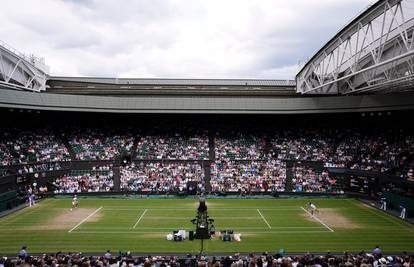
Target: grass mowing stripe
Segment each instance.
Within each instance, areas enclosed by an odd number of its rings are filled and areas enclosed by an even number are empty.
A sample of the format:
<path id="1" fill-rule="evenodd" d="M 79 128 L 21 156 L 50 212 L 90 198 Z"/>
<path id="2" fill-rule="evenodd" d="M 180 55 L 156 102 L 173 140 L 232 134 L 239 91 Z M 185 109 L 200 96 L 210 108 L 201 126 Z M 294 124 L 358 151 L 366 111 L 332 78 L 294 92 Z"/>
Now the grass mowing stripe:
<path id="1" fill-rule="evenodd" d="M 26 215 L 18 216 L 8 223 L 0 221 L 0 236 L 8 242 L 0 242 L 0 250 L 4 253 L 14 253 L 21 244 L 29 245 L 32 253 L 54 252 L 58 250 L 91 252 L 111 250 L 116 251 L 120 249 L 150 254 L 156 251 L 166 253 L 198 253 L 196 246 L 191 242 L 178 243 L 166 241 L 165 235 L 175 229 L 193 229 L 193 225 L 180 219 L 169 220 L 169 216 L 193 218 L 194 212 L 198 203 L 196 199 L 191 201 L 186 199 L 108 199 L 88 198 L 82 199 L 81 206 L 90 210 L 84 211 L 81 216 L 67 222 L 65 218 L 71 214 L 62 214 L 59 209 L 67 209 L 70 205 L 70 198 L 63 200 L 59 199 L 42 203 L 37 212 L 25 208 Z M 206 253 L 225 253 L 270 251 L 278 247 L 282 247 L 292 252 L 309 251 L 322 253 L 327 250 L 344 251 L 369 251 L 374 245 L 379 244 L 385 252 L 414 251 L 414 227 L 407 228 L 392 219 L 387 218 L 373 209 L 369 210 L 357 201 L 337 199 L 312 199 L 320 207 L 332 209 L 333 215 L 337 212 L 357 225 L 355 228 L 337 227 L 334 221 L 330 222 L 324 219 L 325 213 L 315 215 L 334 229 L 334 233 L 312 218 L 300 208 L 308 201 L 303 199 L 250 200 L 216 199 L 209 207 L 212 216 L 227 217 L 232 219 L 217 219 L 215 223 L 217 231 L 224 228 L 233 229 L 237 233 L 241 233 L 244 238 L 240 243 L 226 243 L 217 238 L 206 241 Z M 100 206 L 104 207 L 71 233 L 67 231 Z M 132 226 L 141 215 L 145 209 L 149 209 L 134 230 Z M 273 229 L 269 229 L 257 211 L 258 208 Z M 107 211 L 107 206 L 122 206 L 125 210 L 116 209 Z M 169 229 L 164 230 L 148 229 L 141 229 L 141 227 L 164 227 Z M 233 217 L 256 217 L 261 218 L 252 220 L 233 218 Z M 321 227 L 319 228 L 276 228 L 278 227 Z M 151 210 L 150 208 L 173 208 L 168 210 Z M 151 216 L 165 218 L 159 220 L 147 219 Z M 288 205 L 290 210 L 276 209 Z M 67 226 L 57 224 L 63 220 Z M 175 208 L 189 208 L 181 211 Z M 240 230 L 237 226 L 248 228 Z M 251 227 L 261 227 L 256 229 Z"/>
<path id="2" fill-rule="evenodd" d="M 67 232 L 70 233 L 78 227 L 83 223 L 85 222 L 91 217 L 102 209 L 103 207 L 101 206 L 92 213 L 85 218 L 71 229 Z"/>
<path id="3" fill-rule="evenodd" d="M 40 202 L 39 202 L 33 206 L 32 207 L 26 206 L 10 214 L 4 216 L 0 218 L 0 222 L 3 223 L 3 222 L 8 223 L 10 222 L 8 221 L 14 221 L 15 218 L 16 220 L 21 219 L 15 217 L 19 217 L 21 215 L 25 215 L 34 213 L 38 211 L 43 211 L 38 209 L 41 209 L 50 206 L 53 202 L 54 201 L 49 201 L 48 199 Z"/>
<path id="4" fill-rule="evenodd" d="M 13 213 L 7 215 L 1 218 L 0 221 L 3 225 L 12 224 L 13 224 L 14 220 L 18 220 L 21 215 L 27 215 L 33 213 L 34 213 L 37 211 L 34 207 L 32 210 L 28 211 L 29 207 L 26 207 Z"/>
<path id="5" fill-rule="evenodd" d="M 411 228 L 412 225 L 409 223 L 393 216 L 381 210 L 377 209 L 373 207 L 367 206 L 366 209 L 368 212 L 384 219 L 391 223 L 396 224 L 405 228 Z"/>
<path id="6" fill-rule="evenodd" d="M 133 229 L 137 228 L 136 227 L 142 219 L 147 211 L 149 210 L 147 209 L 145 209 L 135 224 L 134 223 Z"/>
<path id="7" fill-rule="evenodd" d="M 310 213 L 310 212 L 305 209 L 305 208 L 302 207 L 300 208 L 312 217 L 319 222 L 329 230 L 329 231 L 333 232 L 335 231 L 331 228 L 318 218 Z"/>
<path id="8" fill-rule="evenodd" d="M 257 211 L 260 215 L 263 220 L 267 225 L 269 228 L 269 229 L 273 229 L 272 228 L 268 222 L 262 214 L 258 208 Z"/>

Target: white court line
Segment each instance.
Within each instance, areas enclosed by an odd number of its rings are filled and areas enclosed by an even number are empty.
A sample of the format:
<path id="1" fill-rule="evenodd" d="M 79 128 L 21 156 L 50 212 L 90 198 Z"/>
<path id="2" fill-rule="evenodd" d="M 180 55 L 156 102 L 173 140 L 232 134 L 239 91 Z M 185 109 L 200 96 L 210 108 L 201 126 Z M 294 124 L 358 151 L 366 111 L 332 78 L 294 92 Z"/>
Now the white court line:
<path id="1" fill-rule="evenodd" d="M 147 231 L 83 231 L 82 230 L 78 231 L 72 232 L 72 234 L 152 234 L 156 234 L 169 233 L 170 231 L 151 232 Z M 241 232 L 244 234 L 297 234 L 303 234 L 324 233 L 331 233 L 325 230 L 323 231 L 262 231 L 264 232 L 256 231 L 258 232 L 253 231 Z"/>
<path id="2" fill-rule="evenodd" d="M 148 210 L 149 209 L 145 209 L 135 224 L 134 223 L 133 229 L 135 229 L 138 224 L 144 216 L 145 214 Z"/>
<path id="3" fill-rule="evenodd" d="M 298 226 L 273 226 L 272 229 L 277 229 L 281 230 L 285 229 L 289 230 L 290 229 L 325 229 L 325 227 L 323 226 L 306 226 L 302 227 Z M 220 229 L 233 229 L 237 230 L 241 229 L 246 230 L 265 230 L 269 228 L 267 227 L 244 227 L 224 226 L 220 226 Z M 94 228 L 88 227 L 87 230 L 114 230 L 118 231 L 123 230 L 127 230 L 130 228 L 120 227 L 100 227 Z M 173 227 L 139 227 L 135 229 L 138 230 L 171 230 L 175 228 Z M 175 227 L 181 229 L 187 229 L 184 227 Z"/>
<path id="4" fill-rule="evenodd" d="M 175 207 L 162 207 L 140 206 L 129 207 L 125 206 L 105 206 L 104 209 L 107 210 L 130 210 L 145 209 L 143 208 L 154 210 L 185 210 L 194 211 L 195 209 L 196 208 Z M 237 207 L 219 208 L 213 207 L 208 209 L 211 210 L 255 210 L 258 208 L 261 210 L 297 210 L 301 208 L 298 206 L 280 206 L 279 208 L 263 207 L 255 207 L 247 208 L 249 207 L 241 208 Z"/>
<path id="5" fill-rule="evenodd" d="M 172 230 L 177 228 L 182 229 L 186 229 L 182 227 L 145 227 L 139 227 L 135 229 L 142 230 Z M 264 227 L 243 227 L 225 226 L 220 226 L 220 229 L 247 229 L 247 230 L 251 229 L 255 229 L 264 230 L 268 228 Z M 101 229 L 103 228 L 99 228 L 97 229 Z M 318 227 L 321 228 L 323 227 Z"/>
<path id="6" fill-rule="evenodd" d="M 188 220 L 189 222 L 189 218 L 183 217 L 184 216 L 179 217 L 155 216 L 146 216 L 146 219 L 149 220 L 162 220 L 166 219 L 173 220 Z M 223 217 L 209 216 L 213 218 L 213 219 L 217 219 L 234 220 L 262 220 L 262 218 L 260 217 L 236 217 L 238 216 L 232 217 Z"/>
<path id="7" fill-rule="evenodd" d="M 246 232 L 242 232 L 242 234 L 250 234 L 248 233 L 255 234 L 292 234 L 299 233 L 299 234 L 306 233 L 312 234 L 310 233 L 331 233 L 325 230 L 323 231 L 298 231 L 294 230 L 296 231 L 262 231 L 264 232 L 256 231 Z"/>
<path id="8" fill-rule="evenodd" d="M 71 229 L 67 232 L 70 233 L 78 227 L 83 223 L 85 222 L 91 217 L 101 210 L 103 207 L 101 206 L 92 213 L 85 218 Z"/>
<path id="9" fill-rule="evenodd" d="M 320 223 L 328 229 L 329 231 L 333 232 L 335 231 L 326 224 L 314 215 L 313 215 L 308 211 L 304 208 L 302 207 L 300 208 L 304 211 Z"/>
<path id="10" fill-rule="evenodd" d="M 269 228 L 269 229 L 273 229 L 272 228 L 268 222 L 262 214 L 258 208 L 257 211 L 260 215 Z"/>

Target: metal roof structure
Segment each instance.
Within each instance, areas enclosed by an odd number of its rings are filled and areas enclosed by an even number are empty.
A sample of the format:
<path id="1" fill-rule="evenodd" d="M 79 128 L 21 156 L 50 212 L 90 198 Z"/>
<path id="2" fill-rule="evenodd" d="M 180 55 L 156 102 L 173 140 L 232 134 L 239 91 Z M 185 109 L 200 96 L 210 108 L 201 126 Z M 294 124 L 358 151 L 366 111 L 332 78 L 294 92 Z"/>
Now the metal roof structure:
<path id="1" fill-rule="evenodd" d="M 359 15 L 340 31 L 315 54 L 304 66 L 296 76 L 296 91 L 303 94 L 355 94 L 376 92 L 380 93 L 413 90 L 414 86 L 414 6 L 414 0 L 379 0 Z"/>
<path id="2" fill-rule="evenodd" d="M 49 67 L 44 63 L 44 59 L 36 57 L 32 55 L 28 56 L 18 51 L 0 40 L 0 84 L 11 88 L 40 92 L 45 90 L 47 76 L 49 72 Z"/>

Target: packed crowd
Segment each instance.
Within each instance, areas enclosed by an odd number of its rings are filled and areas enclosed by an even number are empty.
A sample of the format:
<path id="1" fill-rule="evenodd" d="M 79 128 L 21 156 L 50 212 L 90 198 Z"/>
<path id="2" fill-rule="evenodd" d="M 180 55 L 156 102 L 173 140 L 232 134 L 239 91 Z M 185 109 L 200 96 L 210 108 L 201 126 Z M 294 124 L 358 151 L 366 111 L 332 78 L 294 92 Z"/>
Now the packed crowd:
<path id="1" fill-rule="evenodd" d="M 265 252 L 261 254 L 256 254 L 252 253 L 245 255 L 237 253 L 233 255 L 223 256 L 203 256 L 197 257 L 188 253 L 186 256 L 134 256 L 129 252 L 120 252 L 112 254 L 110 250 L 99 256 L 87 256 L 80 252 L 64 254 L 60 252 L 55 254 L 42 254 L 38 256 L 30 256 L 27 250 L 27 247 L 23 247 L 16 257 L 0 257 L 0 266 L 7 267 L 52 267 L 63 266 L 70 267 L 74 266 L 91 267 L 309 267 L 399 267 L 410 267 L 414 266 L 414 255 L 409 255 L 404 252 L 399 255 L 395 255 L 391 256 L 383 255 L 379 247 L 375 248 L 372 252 L 368 253 L 363 251 L 358 253 L 350 253 L 346 252 L 341 255 L 335 255 L 330 253 L 320 254 L 286 255 L 282 249 L 277 253 L 273 254 Z"/>
<path id="2" fill-rule="evenodd" d="M 337 134 L 329 130 L 313 129 L 284 129 L 277 133 L 271 140 L 274 156 L 281 160 L 315 161 L 320 161 L 324 162 L 328 161 L 331 155 L 334 154 L 335 147 L 333 137 Z"/>
<path id="3" fill-rule="evenodd" d="M 269 160 L 273 158 L 280 160 L 313 161 L 319 161 L 324 163 L 325 167 L 339 167 L 370 171 L 383 172 L 398 166 L 400 160 L 399 155 L 406 150 L 414 151 L 414 135 L 404 131 L 392 129 L 380 130 L 371 130 L 307 128 L 288 128 L 271 130 L 265 134 L 253 134 L 240 131 L 220 132 L 215 135 L 214 142 L 215 159 L 219 161 L 224 160 Z M 64 142 L 51 131 L 47 129 L 30 131 L 12 129 L 0 132 L 0 165 L 5 166 L 36 163 L 70 161 L 70 149 L 76 160 L 113 160 L 124 154 L 131 155 L 135 153 L 135 159 L 144 160 L 210 160 L 209 141 L 207 132 L 201 132 L 185 130 L 180 133 L 158 134 L 142 134 L 135 138 L 133 131 L 123 134 L 119 132 L 87 129 L 83 130 L 70 130 L 67 137 L 61 137 L 68 140 L 70 148 L 65 147 Z M 133 151 L 135 139 L 137 148 Z"/>
<path id="4" fill-rule="evenodd" d="M 151 136 L 149 135 L 140 137 L 137 145 L 136 156 L 137 159 L 157 159 L 180 160 L 206 160 L 209 156 L 209 148 L 208 137 L 206 133 L 198 135 L 187 136 L 182 134 L 177 134 L 169 136 Z"/>
<path id="5" fill-rule="evenodd" d="M 281 131 L 279 136 L 273 138 L 271 142 L 274 149 L 274 156 L 280 159 L 296 160 L 319 161 L 323 162 L 326 167 L 337 167 L 371 171 L 382 172 L 398 166 L 398 154 L 406 150 L 414 150 L 414 136 L 397 130 L 379 130 L 368 132 L 364 132 L 353 129 L 297 129 Z"/>
<path id="6" fill-rule="evenodd" d="M 91 129 L 87 129 L 83 131 L 74 132 L 69 138 L 69 143 L 74 153 L 77 160 L 112 160 L 123 153 L 130 152 L 133 146 L 134 139 L 131 134 L 120 135 L 119 133 L 103 132 L 96 131 Z"/>
<path id="7" fill-rule="evenodd" d="M 220 136 L 218 133 L 215 139 L 215 155 L 216 159 L 233 160 L 261 160 L 269 158 L 266 152 L 266 141 L 264 138 L 249 134 L 234 133 L 224 136 Z"/>
<path id="8" fill-rule="evenodd" d="M 55 193 L 69 193 L 92 192 L 108 192 L 113 190 L 114 186 L 113 172 L 112 168 L 112 164 L 108 165 L 95 167 L 89 170 L 73 170 L 69 173 L 57 178 L 53 184 Z"/>
<path id="9" fill-rule="evenodd" d="M 379 172 L 383 172 L 398 165 L 398 154 L 405 150 L 414 149 L 414 136 L 405 136 L 397 132 L 383 133 L 372 136 L 364 135 L 357 132 L 353 132 L 349 130 L 346 134 L 346 138 L 341 141 L 334 152 L 326 163 L 339 164 L 352 169 L 366 170 Z"/>
<path id="10" fill-rule="evenodd" d="M 256 135 L 237 133 L 223 136 L 217 135 L 215 141 L 215 151 L 216 159 L 245 160 L 265 160 L 273 157 L 282 160 L 309 161 L 320 161 L 324 163 L 326 167 L 338 167 L 381 172 L 385 171 L 398 166 L 398 154 L 406 150 L 414 150 L 414 136 L 400 131 L 394 130 L 381 131 L 379 130 L 367 132 L 360 131 L 353 129 L 328 129 L 297 128 L 293 129 L 284 129 L 268 133 L 268 139 L 263 135 Z"/>
<path id="11" fill-rule="evenodd" d="M 320 172 L 315 171 L 313 168 L 305 166 L 298 165 L 293 167 L 293 174 L 292 183 L 294 187 L 293 190 L 295 192 L 332 192 L 336 190 L 336 186 L 337 180 L 330 178 L 328 173 L 325 169 Z"/>
<path id="12" fill-rule="evenodd" d="M 239 192 L 242 194 L 252 192 L 281 192 L 285 191 L 286 175 L 286 164 L 280 160 L 258 161 L 233 161 L 227 160 L 225 161 L 217 161 L 211 165 L 211 190 L 214 192 Z"/>
<path id="13" fill-rule="evenodd" d="M 26 131 L 13 129 L 0 132 L 0 164 L 5 166 L 12 165 L 33 163 L 42 162 L 47 162 L 66 161 L 70 160 L 70 155 L 67 148 L 65 146 L 51 131 L 45 129 L 33 131 Z"/>
<path id="14" fill-rule="evenodd" d="M 204 188 L 204 172 L 200 164 L 194 163 L 161 163 L 163 162 L 149 163 L 142 162 L 137 164 L 133 163 L 129 165 L 120 168 L 121 182 L 121 190 L 126 191 L 151 192 L 176 192 L 185 191 L 187 188 L 187 183 L 190 181 L 196 181 L 199 187 L 198 190 L 203 192 Z"/>

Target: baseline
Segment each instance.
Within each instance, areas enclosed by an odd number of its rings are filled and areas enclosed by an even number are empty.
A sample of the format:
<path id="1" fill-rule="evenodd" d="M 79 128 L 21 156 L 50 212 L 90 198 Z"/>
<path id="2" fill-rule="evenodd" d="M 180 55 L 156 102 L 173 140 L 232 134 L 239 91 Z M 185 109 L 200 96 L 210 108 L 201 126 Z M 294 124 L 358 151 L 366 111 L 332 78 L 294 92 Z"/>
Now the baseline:
<path id="1" fill-rule="evenodd" d="M 98 212 L 104 207 L 102 206 L 100 207 L 90 214 L 80 222 L 67 232 L 70 233 L 80 226 L 82 224 L 87 221 L 87 220 Z"/>
<path id="2" fill-rule="evenodd" d="M 136 227 L 142 219 L 147 211 L 149 210 L 147 209 L 145 209 L 142 213 L 138 220 L 136 222 L 133 227 L 134 230 Z"/>
<path id="3" fill-rule="evenodd" d="M 269 229 L 273 229 L 272 228 L 268 222 L 262 214 L 258 208 L 257 211 L 263 220 L 267 225 Z"/>
<path id="4" fill-rule="evenodd" d="M 313 215 L 308 211 L 304 208 L 302 206 L 301 209 L 311 216 L 313 218 L 320 223 L 325 227 L 331 232 L 333 232 L 335 231 L 331 228 L 321 220 L 314 215 Z"/>

